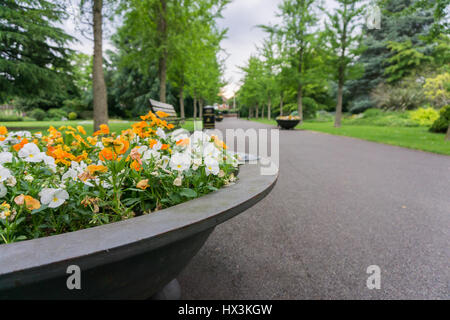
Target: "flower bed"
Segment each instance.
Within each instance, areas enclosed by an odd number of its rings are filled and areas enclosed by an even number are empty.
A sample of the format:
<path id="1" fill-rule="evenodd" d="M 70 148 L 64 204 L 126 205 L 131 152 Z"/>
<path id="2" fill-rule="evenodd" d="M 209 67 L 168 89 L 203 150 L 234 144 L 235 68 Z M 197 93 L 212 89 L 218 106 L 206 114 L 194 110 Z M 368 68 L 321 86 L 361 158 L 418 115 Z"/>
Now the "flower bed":
<path id="1" fill-rule="evenodd" d="M 83 127 L 62 127 L 58 129 L 50 127 L 47 134 L 23 132 L 8 132 L 5 127 L 0 127 L 0 243 L 8 243 L 58 234 L 119 221 L 146 214 L 207 194 L 235 181 L 234 173 L 238 164 L 236 158 L 227 152 L 225 144 L 216 137 L 197 131 L 190 137 L 184 132 L 179 130 L 168 133 L 174 127 L 162 119 L 166 114 L 149 112 L 142 120 L 119 134 L 111 133 L 105 124 L 91 136 L 87 136 Z"/>

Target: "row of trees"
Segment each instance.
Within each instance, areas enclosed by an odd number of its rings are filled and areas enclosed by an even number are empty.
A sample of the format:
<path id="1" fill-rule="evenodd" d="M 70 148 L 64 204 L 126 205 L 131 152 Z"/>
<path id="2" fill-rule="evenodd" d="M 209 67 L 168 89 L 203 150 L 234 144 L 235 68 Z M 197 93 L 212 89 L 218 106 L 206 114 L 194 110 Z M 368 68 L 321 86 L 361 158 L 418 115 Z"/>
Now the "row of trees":
<path id="1" fill-rule="evenodd" d="M 94 45 L 93 56 L 77 53 L 69 49 L 69 44 L 75 40 L 58 27 L 67 19 L 71 6 L 70 1 L 46 0 L 4 0 L 0 4 L 0 102 L 13 100 L 29 108 L 40 107 L 46 109 L 67 105 L 67 107 L 92 108 L 95 128 L 108 121 L 108 111 L 116 115 L 135 116 L 148 108 L 148 97 L 174 103 L 178 96 L 181 117 L 185 117 L 185 100 L 193 102 L 194 116 L 201 114 L 203 104 L 216 102 L 222 83 L 222 63 L 219 59 L 220 43 L 227 31 L 218 29 L 216 22 L 229 0 L 75 0 L 76 11 L 80 13 L 79 28 L 93 40 Z M 114 19 L 122 24 L 111 37 L 115 49 L 104 56 L 103 43 L 105 24 Z"/>
<path id="2" fill-rule="evenodd" d="M 366 23 L 368 9 L 361 0 L 336 0 L 338 7 L 332 12 L 321 6 L 319 1 L 309 0 L 284 0 L 279 7 L 278 15 L 281 21 L 278 25 L 267 25 L 259 26 L 268 33 L 265 41 L 242 69 L 244 74 L 241 88 L 238 93 L 238 99 L 244 112 L 252 116 L 264 115 L 266 109 L 268 118 L 275 112 L 281 115 L 286 112 L 291 112 L 295 105 L 299 115 L 306 118 L 314 114 L 316 109 L 335 110 L 335 127 L 341 126 L 342 110 L 360 112 L 375 106 L 370 93 L 382 82 L 394 87 L 405 78 L 412 75 L 419 79 L 419 70 L 427 70 L 430 74 L 442 73 L 448 68 L 450 43 L 445 31 L 448 24 L 445 15 L 449 0 L 423 1 L 397 0 L 381 1 L 381 29 L 368 29 Z"/>

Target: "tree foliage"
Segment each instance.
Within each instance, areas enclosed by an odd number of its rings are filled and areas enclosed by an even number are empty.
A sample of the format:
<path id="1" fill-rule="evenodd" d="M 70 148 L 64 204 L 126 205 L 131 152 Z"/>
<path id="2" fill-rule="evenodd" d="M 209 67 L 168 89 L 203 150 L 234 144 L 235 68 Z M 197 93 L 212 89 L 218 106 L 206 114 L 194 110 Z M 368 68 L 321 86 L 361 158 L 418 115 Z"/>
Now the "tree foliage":
<path id="1" fill-rule="evenodd" d="M 42 0 L 1 0 L 0 6 L 0 100 L 10 97 L 19 96 L 25 96 L 30 99 L 48 97 L 51 92 L 66 90 L 70 82 L 70 67 L 69 58 L 71 51 L 67 47 L 72 38 L 61 29 L 55 26 L 66 17 L 63 6 L 50 1 Z"/>

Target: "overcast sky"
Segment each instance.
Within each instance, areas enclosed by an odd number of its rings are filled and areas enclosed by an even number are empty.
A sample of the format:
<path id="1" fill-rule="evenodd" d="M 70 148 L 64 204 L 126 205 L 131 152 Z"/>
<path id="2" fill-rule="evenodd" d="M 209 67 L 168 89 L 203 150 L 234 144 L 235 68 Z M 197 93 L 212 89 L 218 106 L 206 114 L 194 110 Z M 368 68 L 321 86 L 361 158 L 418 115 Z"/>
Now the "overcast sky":
<path id="1" fill-rule="evenodd" d="M 255 47 L 260 44 L 266 35 L 263 31 L 255 26 L 262 24 L 276 24 L 279 20 L 276 15 L 278 5 L 283 0 L 233 0 L 226 8 L 223 13 L 224 18 L 219 20 L 218 23 L 221 28 L 228 28 L 227 38 L 221 44 L 227 55 L 225 75 L 225 80 L 231 82 L 226 91 L 228 96 L 238 87 L 240 79 L 242 75 L 238 66 L 244 66 L 249 57 L 256 51 Z M 80 36 L 80 32 L 75 29 L 75 23 L 71 20 L 65 23 L 64 28 L 69 33 L 73 35 L 81 41 L 71 46 L 75 49 L 92 55 L 92 42 Z M 333 0 L 324 0 L 327 8 L 332 9 L 335 5 Z M 111 49 L 106 35 L 105 40 L 105 49 Z"/>

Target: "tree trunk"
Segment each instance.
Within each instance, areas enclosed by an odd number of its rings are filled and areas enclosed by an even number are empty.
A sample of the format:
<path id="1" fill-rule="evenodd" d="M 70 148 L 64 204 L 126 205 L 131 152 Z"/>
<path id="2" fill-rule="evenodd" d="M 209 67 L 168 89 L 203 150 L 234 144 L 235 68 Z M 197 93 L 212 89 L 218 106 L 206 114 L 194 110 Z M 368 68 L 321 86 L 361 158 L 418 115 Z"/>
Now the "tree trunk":
<path id="1" fill-rule="evenodd" d="M 108 123 L 108 116 L 107 95 L 106 86 L 104 78 L 103 68 L 102 45 L 102 12 L 103 0 L 93 0 L 93 23 L 94 45 L 93 72 L 93 97 L 94 119 L 94 131 L 98 130 L 100 125 Z"/>
<path id="2" fill-rule="evenodd" d="M 298 114 L 301 120 L 303 120 L 303 101 L 302 103 L 303 96 L 302 85 L 300 84 L 298 88 L 297 95 L 297 96 Z"/>
<path id="3" fill-rule="evenodd" d="M 445 139 L 449 141 L 450 141 L 450 125 L 449 125 Z"/>
<path id="4" fill-rule="evenodd" d="M 271 120 L 271 99 L 269 96 L 268 105 L 268 120 Z"/>
<path id="5" fill-rule="evenodd" d="M 284 103 L 283 99 L 283 95 L 281 95 L 280 98 L 280 116 L 283 116 L 283 103 Z"/>
<path id="6" fill-rule="evenodd" d="M 180 87 L 179 95 L 180 113 L 180 118 L 182 118 L 184 122 L 185 115 L 184 98 L 184 84 L 181 84 Z"/>
<path id="7" fill-rule="evenodd" d="M 256 113 L 255 116 L 257 120 L 259 117 L 259 107 L 260 106 L 256 105 Z"/>
<path id="8" fill-rule="evenodd" d="M 300 80 L 300 82 L 298 86 L 297 95 L 298 117 L 299 116 L 302 121 L 303 121 L 303 103 L 302 101 L 303 97 L 303 93 L 302 80 Z M 303 55 L 303 44 L 300 49 L 299 64 L 298 69 L 299 75 L 301 78 L 303 70 L 302 65 L 304 60 Z"/>
<path id="9" fill-rule="evenodd" d="M 167 37 L 167 28 L 166 15 L 167 7 L 166 0 L 160 0 L 161 7 L 161 11 L 159 17 L 157 28 L 160 39 L 160 46 L 163 46 L 163 48 L 160 58 L 159 56 L 158 69 L 158 74 L 160 82 L 160 101 L 166 103 L 166 92 L 167 70 L 167 51 L 166 47 Z"/>
<path id="10" fill-rule="evenodd" d="M 335 121 L 334 126 L 337 128 L 341 127 L 342 110 L 343 94 L 343 88 L 344 84 L 343 73 L 342 75 L 340 71 L 339 73 L 338 88 L 338 93 L 336 110 Z"/>
<path id="11" fill-rule="evenodd" d="M 265 113 L 264 104 L 261 109 L 261 118 L 264 118 Z"/>
<path id="12" fill-rule="evenodd" d="M 202 119 L 203 115 L 203 105 L 204 103 L 203 99 L 199 99 L 199 118 Z"/>
<path id="13" fill-rule="evenodd" d="M 197 114 L 197 100 L 195 95 L 194 93 L 193 106 L 193 117 L 195 121 Z"/>

